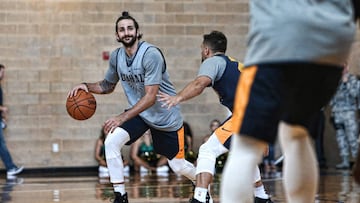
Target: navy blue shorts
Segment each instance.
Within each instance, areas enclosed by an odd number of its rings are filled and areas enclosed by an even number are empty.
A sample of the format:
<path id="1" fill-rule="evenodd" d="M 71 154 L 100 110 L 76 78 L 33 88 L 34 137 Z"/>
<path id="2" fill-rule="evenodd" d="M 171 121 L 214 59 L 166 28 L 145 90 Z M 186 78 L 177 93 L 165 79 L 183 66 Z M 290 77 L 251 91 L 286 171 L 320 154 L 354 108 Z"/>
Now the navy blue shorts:
<path id="1" fill-rule="evenodd" d="M 342 67 L 307 63 L 293 63 L 291 64 L 264 64 L 245 68 L 240 77 L 237 89 L 234 107 L 233 118 L 233 130 L 243 135 L 251 136 L 260 139 L 269 143 L 273 143 L 276 141 L 277 129 L 279 122 L 283 121 L 289 124 L 307 126 L 312 116 L 319 112 L 321 108 L 327 104 L 335 92 L 342 76 Z"/>
<path id="2" fill-rule="evenodd" d="M 130 136 L 130 140 L 125 144 L 130 145 L 138 139 L 150 128 L 154 148 L 155 152 L 162 155 L 166 157 L 170 160 L 174 158 L 185 158 L 184 143 L 185 139 L 184 138 L 184 129 L 183 127 L 176 131 L 172 131 L 168 132 L 155 129 L 151 127 L 144 122 L 140 116 L 138 116 L 131 119 L 124 123 L 120 127 L 127 131 Z"/>

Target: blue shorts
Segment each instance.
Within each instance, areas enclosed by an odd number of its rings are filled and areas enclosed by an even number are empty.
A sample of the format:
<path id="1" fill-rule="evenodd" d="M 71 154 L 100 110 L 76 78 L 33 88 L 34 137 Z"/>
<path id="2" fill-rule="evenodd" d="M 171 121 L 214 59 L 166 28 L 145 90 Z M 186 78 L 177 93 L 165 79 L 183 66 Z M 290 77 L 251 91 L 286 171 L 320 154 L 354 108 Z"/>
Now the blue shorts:
<path id="1" fill-rule="evenodd" d="M 273 143 L 276 141 L 277 129 L 279 122 L 283 121 L 289 124 L 307 127 L 308 123 L 312 116 L 319 112 L 321 108 L 327 104 L 335 92 L 342 76 L 342 67 L 307 63 L 280 63 L 278 64 L 265 64 L 248 67 L 243 70 L 239 80 L 236 95 L 233 114 L 233 131 L 245 135 L 251 136 L 269 143 Z"/>
<path id="2" fill-rule="evenodd" d="M 126 145 L 130 145 L 138 139 L 150 128 L 154 150 L 158 154 L 160 154 L 166 157 L 170 160 L 174 158 L 185 158 L 184 141 L 185 143 L 184 134 L 184 126 L 177 131 L 172 131 L 168 132 L 159 130 L 152 128 L 145 123 L 140 116 L 137 116 L 127 121 L 120 126 L 118 126 L 122 128 L 128 132 L 131 140 L 127 142 Z"/>

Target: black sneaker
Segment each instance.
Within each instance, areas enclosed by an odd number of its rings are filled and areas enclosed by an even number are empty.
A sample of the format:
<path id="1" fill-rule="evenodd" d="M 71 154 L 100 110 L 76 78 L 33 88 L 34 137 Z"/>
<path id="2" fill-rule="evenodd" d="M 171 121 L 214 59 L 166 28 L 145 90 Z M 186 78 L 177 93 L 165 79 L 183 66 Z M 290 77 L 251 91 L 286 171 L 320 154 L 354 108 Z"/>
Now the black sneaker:
<path id="1" fill-rule="evenodd" d="M 189 202 L 190 203 L 201 203 L 201 202 L 194 198 L 191 198 Z"/>
<path id="2" fill-rule="evenodd" d="M 204 203 L 213 203 L 213 200 L 210 195 L 209 192 L 207 192 L 206 197 L 206 202 Z M 189 201 L 189 203 L 203 203 L 201 202 L 196 199 L 192 197 Z"/>
<path id="3" fill-rule="evenodd" d="M 118 192 L 114 192 L 115 196 L 115 198 L 113 202 L 114 203 L 128 203 L 128 200 L 127 193 L 123 194 L 125 195 L 120 195 L 122 194 Z"/>
<path id="4" fill-rule="evenodd" d="M 210 192 L 207 192 L 206 197 L 206 203 L 213 203 L 213 200 L 209 193 Z"/>
<path id="5" fill-rule="evenodd" d="M 210 195 L 209 191 L 207 191 L 206 198 L 206 202 L 204 203 L 213 203 L 213 200 L 211 196 Z M 196 199 L 192 197 L 191 197 L 189 201 L 189 203 L 202 203 Z M 192 192 L 193 190 L 193 194 L 194 193 L 196 185 L 193 183 L 192 184 L 193 188 Z"/>
<path id="6" fill-rule="evenodd" d="M 258 198 L 260 197 L 255 197 L 254 202 L 255 203 L 273 203 L 273 202 L 270 198 L 266 199 Z"/>

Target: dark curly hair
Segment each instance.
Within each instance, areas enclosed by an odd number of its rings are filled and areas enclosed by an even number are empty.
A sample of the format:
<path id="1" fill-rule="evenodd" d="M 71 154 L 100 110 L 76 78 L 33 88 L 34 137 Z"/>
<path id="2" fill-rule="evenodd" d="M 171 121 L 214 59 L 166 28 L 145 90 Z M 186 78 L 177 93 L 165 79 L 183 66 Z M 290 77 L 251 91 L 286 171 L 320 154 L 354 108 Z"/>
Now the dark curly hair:
<path id="1" fill-rule="evenodd" d="M 213 31 L 208 34 L 203 35 L 203 43 L 208 46 L 214 52 L 224 52 L 225 54 L 227 47 L 227 39 L 225 35 L 221 32 L 219 31 Z"/>
<path id="2" fill-rule="evenodd" d="M 119 31 L 118 30 L 118 22 L 125 19 L 129 19 L 133 21 L 135 26 L 136 30 L 139 30 L 139 25 L 137 21 L 131 16 L 130 15 L 128 11 L 123 11 L 121 16 L 117 18 L 119 19 L 116 20 L 115 28 L 115 32 Z M 137 37 L 139 39 L 143 38 L 142 37 L 142 35 L 140 32 Z"/>

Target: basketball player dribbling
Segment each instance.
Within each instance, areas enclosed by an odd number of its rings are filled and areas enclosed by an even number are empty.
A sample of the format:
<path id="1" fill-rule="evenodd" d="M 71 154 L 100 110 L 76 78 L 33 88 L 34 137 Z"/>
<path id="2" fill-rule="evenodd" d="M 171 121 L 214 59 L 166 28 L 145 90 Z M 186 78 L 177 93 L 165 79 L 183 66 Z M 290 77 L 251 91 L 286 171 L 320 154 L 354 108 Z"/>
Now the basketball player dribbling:
<path id="1" fill-rule="evenodd" d="M 140 40 L 142 36 L 139 30 L 139 26 L 136 20 L 127 12 L 123 12 L 121 16 L 116 20 L 115 29 L 116 39 L 123 44 L 123 47 L 117 49 L 111 54 L 109 67 L 103 80 L 95 83 L 84 83 L 77 85 L 69 92 L 69 96 L 76 95 L 77 91 L 81 89 L 99 94 L 112 93 L 117 83 L 120 81 L 128 100 L 129 108 L 123 112 L 105 121 L 104 126 L 104 130 L 108 134 L 105 141 L 105 147 L 106 161 L 110 175 L 110 180 L 113 185 L 115 196 L 114 203 L 128 203 L 128 198 L 125 189 L 123 169 L 123 161 L 121 157 L 121 148 L 125 145 L 129 145 L 139 139 L 149 128 L 151 132 L 154 148 L 157 153 L 167 157 L 169 165 L 174 172 L 183 175 L 193 181 L 195 181 L 195 167 L 189 162 L 185 160 L 184 141 L 184 137 L 183 118 L 180 111 L 179 105 L 169 110 L 162 108 L 162 103 L 156 100 L 156 95 L 160 89 L 171 95 L 176 95 L 175 89 L 169 79 L 169 75 L 166 69 L 166 65 L 165 60 L 160 50 L 155 46 Z"/>

